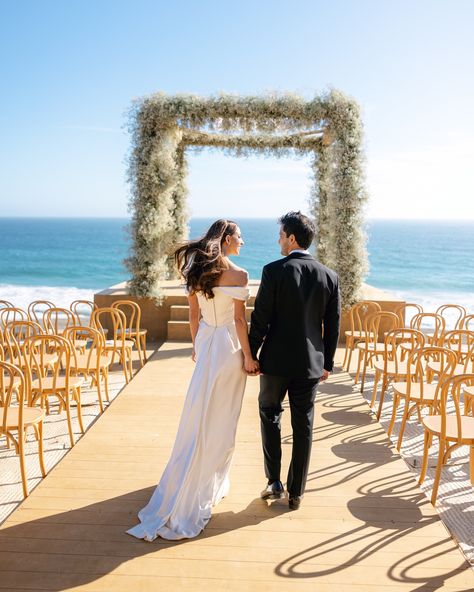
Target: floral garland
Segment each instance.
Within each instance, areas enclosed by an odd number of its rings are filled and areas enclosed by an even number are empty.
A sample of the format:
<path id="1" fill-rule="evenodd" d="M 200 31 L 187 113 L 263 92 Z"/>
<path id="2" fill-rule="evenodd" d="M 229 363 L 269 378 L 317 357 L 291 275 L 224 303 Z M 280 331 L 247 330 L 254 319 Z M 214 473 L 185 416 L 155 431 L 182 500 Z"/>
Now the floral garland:
<path id="1" fill-rule="evenodd" d="M 362 149 L 362 127 L 358 105 L 339 91 L 333 90 L 309 101 L 292 94 L 242 97 L 224 94 L 207 98 L 190 95 L 169 96 L 159 93 L 134 101 L 130 111 L 129 126 L 132 140 L 129 158 L 129 169 L 132 248 L 126 264 L 132 276 L 129 284 L 130 294 L 160 298 L 159 280 L 176 276 L 170 254 L 176 244 L 187 237 L 186 181 L 187 169 L 185 154 L 187 148 L 196 150 L 209 146 L 219 147 L 229 154 L 243 156 L 255 153 L 274 156 L 301 155 L 310 152 L 314 154 L 312 168 L 315 183 L 311 194 L 311 209 L 318 226 L 317 245 L 318 259 L 339 273 L 343 304 L 348 307 L 359 298 L 362 281 L 368 270 L 363 223 L 363 209 L 367 196 L 364 186 L 364 163 Z"/>

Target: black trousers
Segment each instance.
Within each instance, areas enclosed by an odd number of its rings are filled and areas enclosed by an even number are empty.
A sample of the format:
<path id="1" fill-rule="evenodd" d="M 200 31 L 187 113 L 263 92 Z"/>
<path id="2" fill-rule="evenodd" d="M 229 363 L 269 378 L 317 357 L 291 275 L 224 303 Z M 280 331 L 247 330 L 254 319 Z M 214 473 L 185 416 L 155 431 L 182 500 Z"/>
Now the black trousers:
<path id="1" fill-rule="evenodd" d="M 305 488 L 310 458 L 312 442 L 312 432 L 314 416 L 314 402 L 319 379 L 299 378 L 291 378 L 262 374 L 260 378 L 259 409 L 260 413 L 265 472 L 267 478 L 272 481 L 280 480 L 281 464 L 281 416 L 283 411 L 282 404 L 287 392 L 289 400 L 293 437 L 292 454 L 287 481 L 287 489 L 290 496 L 302 496 Z"/>

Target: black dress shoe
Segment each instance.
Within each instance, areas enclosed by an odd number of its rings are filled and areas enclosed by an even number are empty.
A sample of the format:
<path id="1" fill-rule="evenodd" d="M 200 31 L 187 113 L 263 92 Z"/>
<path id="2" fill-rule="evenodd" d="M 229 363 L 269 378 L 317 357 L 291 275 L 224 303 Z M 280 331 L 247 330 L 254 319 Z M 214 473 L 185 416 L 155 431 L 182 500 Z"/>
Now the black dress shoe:
<path id="1" fill-rule="evenodd" d="M 289 496 L 289 509 L 291 510 L 295 510 L 299 509 L 301 502 L 303 496 Z"/>
<path id="2" fill-rule="evenodd" d="M 261 492 L 261 499 L 268 500 L 281 499 L 285 497 L 285 493 L 284 488 L 281 481 L 273 481 L 272 483 L 268 484 L 266 488 Z"/>

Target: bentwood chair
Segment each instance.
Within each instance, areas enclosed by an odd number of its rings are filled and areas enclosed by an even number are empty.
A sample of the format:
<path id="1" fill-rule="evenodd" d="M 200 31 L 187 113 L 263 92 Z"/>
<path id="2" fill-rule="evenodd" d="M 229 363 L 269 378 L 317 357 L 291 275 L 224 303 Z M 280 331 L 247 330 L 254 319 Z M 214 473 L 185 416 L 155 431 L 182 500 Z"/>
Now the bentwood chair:
<path id="1" fill-rule="evenodd" d="M 75 370 L 78 375 L 83 375 L 86 379 L 91 378 L 92 384 L 96 386 L 97 390 L 99 404 L 101 413 L 104 409 L 102 395 L 102 380 L 104 385 L 105 398 L 109 403 L 108 380 L 108 370 L 111 362 L 110 358 L 105 351 L 105 340 L 103 334 L 92 327 L 76 326 L 66 328 L 63 335 L 70 343 L 77 343 L 78 339 L 87 339 L 88 347 L 81 353 L 76 353 L 73 362 L 75 366 Z"/>
<path id="2" fill-rule="evenodd" d="M 21 346 L 27 338 L 44 333 L 42 329 L 37 323 L 30 321 L 12 321 L 7 323 L 4 332 L 5 345 L 8 355 L 7 361 L 19 367 L 24 371 L 25 369 L 23 358 L 21 352 Z M 54 362 L 57 359 L 54 355 L 50 354 L 50 361 Z"/>
<path id="3" fill-rule="evenodd" d="M 97 310 L 97 306 L 94 302 L 86 300 L 74 300 L 70 305 L 70 309 L 76 317 L 76 325 L 85 326 L 90 326 L 91 322 L 91 317 L 94 310 Z"/>
<path id="4" fill-rule="evenodd" d="M 4 330 L 5 327 L 8 323 L 16 321 L 26 321 L 30 320 L 27 313 L 23 309 L 14 307 L 12 308 L 6 308 L 0 309 L 0 329 Z"/>
<path id="5" fill-rule="evenodd" d="M 46 331 L 51 334 L 62 335 L 67 328 L 76 326 L 77 321 L 76 317 L 72 311 L 68 309 L 55 307 L 46 310 L 43 315 L 43 325 Z M 75 332 L 75 338 L 74 347 L 81 352 L 84 352 L 87 346 L 87 341 L 85 338 L 81 338 L 79 332 Z"/>
<path id="6" fill-rule="evenodd" d="M 474 331 L 474 314 L 469 314 L 464 317 L 461 328 L 467 330 Z"/>
<path id="7" fill-rule="evenodd" d="M 366 371 L 369 364 L 372 363 L 374 358 L 378 360 L 383 354 L 385 350 L 384 343 L 379 343 L 379 336 L 382 332 L 382 327 L 385 332 L 395 330 L 399 325 L 399 318 L 395 313 L 387 311 L 379 311 L 370 315 L 365 319 L 362 338 L 356 345 L 359 353 L 355 381 L 357 385 L 362 368 L 361 392 L 363 392 L 365 383 Z"/>
<path id="8" fill-rule="evenodd" d="M 399 316 L 400 322 L 400 327 L 409 327 L 411 319 L 417 314 L 423 313 L 423 307 L 416 303 L 405 303 L 395 308 L 394 312 Z"/>
<path id="9" fill-rule="evenodd" d="M 401 381 L 407 375 L 407 362 L 402 359 L 403 355 L 402 344 L 409 344 L 412 351 L 423 348 L 425 343 L 425 336 L 419 331 L 402 327 L 388 332 L 385 337 L 384 346 L 384 351 L 382 355 L 382 360 L 375 360 L 374 365 L 375 372 L 373 392 L 370 407 L 374 407 L 376 400 L 376 396 L 379 379 L 382 378 L 382 383 L 377 414 L 377 420 L 381 419 L 380 418 L 385 394 L 391 381 Z"/>
<path id="10" fill-rule="evenodd" d="M 469 373 L 469 364 L 465 365 L 470 359 L 472 364 L 471 358 L 474 345 L 474 332 L 461 329 L 446 332 L 444 335 L 440 345 L 451 350 L 456 354 L 457 362 L 453 373 L 458 374 Z M 439 374 L 439 370 L 440 362 L 433 360 L 428 363 L 427 370 L 428 379 L 434 374 Z"/>
<path id="11" fill-rule="evenodd" d="M 39 403 L 42 409 L 46 406 L 50 398 L 56 399 L 59 403 L 59 411 L 65 408 L 71 447 L 74 446 L 74 437 L 70 404 L 72 399 L 77 405 L 77 416 L 81 432 L 84 433 L 81 403 L 81 386 L 84 382 L 84 378 L 77 375 L 74 362 L 76 354 L 74 347 L 62 336 L 48 334 L 46 335 L 36 335 L 25 340 L 22 350 L 27 367 L 31 386 L 30 405 L 34 406 Z M 53 364 L 46 364 L 46 356 L 52 353 L 57 354 L 57 361 Z"/>
<path id="12" fill-rule="evenodd" d="M 146 340 L 147 330 L 140 327 L 141 317 L 141 310 L 139 305 L 135 302 L 128 300 L 118 300 L 113 303 L 112 307 L 117 308 L 125 314 L 126 319 L 125 338 L 132 340 L 135 344 L 138 351 L 141 367 L 146 363 Z"/>
<path id="13" fill-rule="evenodd" d="M 25 405 L 28 399 L 28 381 L 20 369 L 10 363 L 0 361 L 0 436 L 5 436 L 9 444 L 13 444 L 16 452 L 19 456 L 23 493 L 24 497 L 28 497 L 28 485 L 25 462 L 25 443 L 28 429 L 33 427 L 38 443 L 38 450 L 39 462 L 42 475 L 46 476 L 43 451 L 43 430 L 44 410 Z M 13 394 L 17 399 L 17 405 L 12 405 Z"/>
<path id="14" fill-rule="evenodd" d="M 397 443 L 397 450 L 400 450 L 407 421 L 415 409 L 421 422 L 421 410 L 427 407 L 431 413 L 439 410 L 439 401 L 440 387 L 444 380 L 452 376 L 456 363 L 456 354 L 448 349 L 435 346 L 427 346 L 423 348 L 412 351 L 408 358 L 407 365 L 407 373 L 405 379 L 401 381 L 393 382 L 392 386 L 394 395 L 391 421 L 387 433 L 391 435 L 395 422 L 397 408 L 401 400 L 404 399 L 404 410 Z M 439 381 L 428 383 L 426 379 L 426 367 L 429 362 L 435 360 L 440 363 Z"/>
<path id="15" fill-rule="evenodd" d="M 91 325 L 104 335 L 109 326 L 112 330 L 111 334 L 112 338 L 105 341 L 105 352 L 111 354 L 111 362 L 113 365 L 116 355 L 122 367 L 127 385 L 133 375 L 132 358 L 132 352 L 134 343 L 132 340 L 124 338 L 126 326 L 126 318 L 124 313 L 117 308 L 111 307 L 105 307 L 95 310 L 92 314 Z"/>
<path id="16" fill-rule="evenodd" d="M 363 339 L 363 328 L 366 318 L 373 313 L 381 311 L 381 307 L 378 303 L 371 301 L 362 301 L 353 305 L 349 312 L 349 324 L 350 328 L 345 332 L 346 343 L 344 360 L 342 366 L 347 371 L 349 372 L 352 355 L 357 343 Z"/>
<path id="17" fill-rule="evenodd" d="M 424 449 L 422 466 L 418 483 L 422 484 L 426 476 L 428 465 L 428 459 L 429 449 L 432 444 L 433 437 L 437 437 L 439 441 L 438 457 L 431 498 L 431 502 L 434 506 L 436 502 L 443 465 L 447 463 L 454 449 L 465 444 L 470 447 L 470 483 L 474 485 L 474 418 L 466 415 L 461 409 L 461 401 L 463 394 L 463 389 L 474 384 L 474 373 L 452 376 L 443 382 L 440 393 L 439 408 L 422 420 L 424 431 Z"/>
<path id="18" fill-rule="evenodd" d="M 15 308 L 13 304 L 10 302 L 6 300 L 0 300 L 0 309 L 7 308 Z"/>
<path id="19" fill-rule="evenodd" d="M 445 320 L 446 326 L 452 325 L 452 330 L 461 329 L 463 325 L 463 320 L 466 315 L 466 310 L 463 306 L 455 304 L 445 304 L 437 308 L 436 313 L 442 316 Z"/>
<path id="20" fill-rule="evenodd" d="M 30 320 L 35 322 L 39 324 L 44 328 L 43 323 L 43 316 L 45 311 L 51 308 L 55 308 L 55 304 L 49 301 L 45 300 L 37 300 L 31 302 L 28 307 L 28 315 Z"/>
<path id="21" fill-rule="evenodd" d="M 427 313 L 423 312 L 418 314 L 413 317 L 410 323 L 410 328 L 420 331 L 425 334 L 425 340 L 427 345 L 438 346 L 445 330 L 445 320 L 442 316 L 435 313 Z M 403 347 L 406 353 L 410 351 L 408 346 Z"/>

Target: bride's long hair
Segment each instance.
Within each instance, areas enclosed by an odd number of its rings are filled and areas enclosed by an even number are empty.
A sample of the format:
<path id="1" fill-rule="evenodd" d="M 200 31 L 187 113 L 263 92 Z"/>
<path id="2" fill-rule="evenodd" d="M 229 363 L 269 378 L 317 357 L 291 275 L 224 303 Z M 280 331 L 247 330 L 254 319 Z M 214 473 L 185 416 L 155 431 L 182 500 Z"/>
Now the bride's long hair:
<path id="1" fill-rule="evenodd" d="M 202 238 L 185 242 L 175 250 L 174 257 L 177 267 L 186 284 L 189 293 L 201 292 L 208 298 L 214 298 L 213 289 L 222 273 L 228 266 L 225 261 L 222 251 L 222 246 L 227 236 L 232 235 L 237 231 L 237 224 L 231 220 L 219 219 L 213 223 Z"/>

